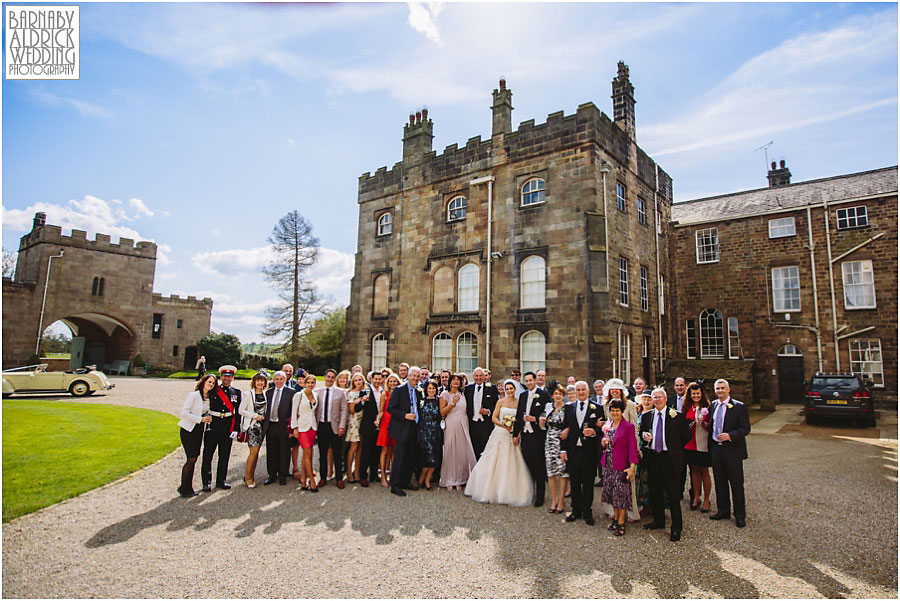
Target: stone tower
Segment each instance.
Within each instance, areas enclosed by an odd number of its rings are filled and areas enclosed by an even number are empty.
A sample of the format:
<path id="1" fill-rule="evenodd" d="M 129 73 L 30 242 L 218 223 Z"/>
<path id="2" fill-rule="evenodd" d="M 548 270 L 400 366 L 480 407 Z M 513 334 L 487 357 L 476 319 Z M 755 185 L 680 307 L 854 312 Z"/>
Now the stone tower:
<path id="1" fill-rule="evenodd" d="M 615 123 L 625 131 L 632 140 L 636 139 L 635 125 L 634 96 L 634 88 L 629 79 L 629 68 L 623 61 L 619 61 L 618 64 L 617 76 L 612 80 L 612 87 L 613 113 Z"/>

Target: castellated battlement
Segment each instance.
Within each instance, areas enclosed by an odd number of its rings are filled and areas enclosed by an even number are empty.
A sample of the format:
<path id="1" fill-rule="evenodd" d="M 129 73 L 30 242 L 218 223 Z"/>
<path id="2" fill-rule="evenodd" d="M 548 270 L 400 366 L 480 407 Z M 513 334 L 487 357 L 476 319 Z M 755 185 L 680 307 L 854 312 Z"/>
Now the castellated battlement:
<path id="1" fill-rule="evenodd" d="M 41 243 L 45 243 L 68 247 L 97 250 L 138 257 L 152 259 L 156 259 L 157 247 L 155 243 L 147 241 L 140 241 L 135 244 L 135 240 L 122 237 L 115 243 L 111 243 L 111 235 L 98 233 L 93 240 L 87 239 L 87 233 L 83 230 L 73 229 L 70 235 L 63 235 L 61 226 L 47 225 L 44 221 L 47 217 L 42 213 L 36 213 L 32 231 L 24 235 L 20 240 L 19 248 L 20 252 Z"/>
<path id="2" fill-rule="evenodd" d="M 422 181 L 434 182 L 459 176 L 465 173 L 480 173 L 492 167 L 494 157 L 500 150 L 513 162 L 540 156 L 546 153 L 594 143 L 616 164 L 629 165 L 648 188 L 654 189 L 657 182 L 657 164 L 636 144 L 632 136 L 590 101 L 578 106 L 575 113 L 567 115 L 562 110 L 549 114 L 544 123 L 537 124 L 531 119 L 521 122 L 515 130 L 484 140 L 477 136 L 468 139 L 464 148 L 455 143 L 448 146 L 438 155 L 433 149 L 422 153 L 414 165 L 400 160 L 390 169 L 381 166 L 374 174 L 367 172 L 359 177 L 358 202 L 362 203 L 399 192 L 410 170 L 418 170 Z M 660 195 L 665 187 L 667 199 L 671 202 L 671 178 L 660 170 Z M 406 125 L 404 131 L 407 135 L 410 126 Z M 502 144 L 502 148 L 494 148 L 494 144 Z M 426 124 L 430 131 L 431 120 Z"/>
<path id="3" fill-rule="evenodd" d="M 202 299 L 198 299 L 194 296 L 188 296 L 185 298 L 175 295 L 164 296 L 160 293 L 152 293 L 152 300 L 155 305 L 166 306 L 179 306 L 183 307 L 190 306 L 207 306 L 211 308 L 213 304 L 213 300 L 207 296 Z"/>

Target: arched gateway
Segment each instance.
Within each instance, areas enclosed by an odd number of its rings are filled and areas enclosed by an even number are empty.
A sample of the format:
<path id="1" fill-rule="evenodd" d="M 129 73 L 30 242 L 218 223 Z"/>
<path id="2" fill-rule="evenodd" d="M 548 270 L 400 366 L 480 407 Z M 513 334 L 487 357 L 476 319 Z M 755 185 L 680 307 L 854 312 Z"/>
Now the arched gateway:
<path id="1" fill-rule="evenodd" d="M 194 348 L 198 340 L 209 332 L 212 299 L 166 297 L 152 292 L 157 251 L 155 243 L 121 238 L 117 244 L 112 244 L 108 235 L 97 234 L 95 240 L 87 240 L 85 231 L 73 230 L 71 236 L 63 236 L 59 226 L 47 225 L 45 213 L 36 213 L 32 231 L 21 238 L 14 279 L 3 278 L 3 369 L 24 365 L 38 350 L 43 329 L 55 321 L 62 321 L 73 333 L 71 369 L 94 363 L 100 368 L 116 363 L 129 362 L 138 354 L 153 366 L 180 368 L 185 364 L 185 349 Z"/>

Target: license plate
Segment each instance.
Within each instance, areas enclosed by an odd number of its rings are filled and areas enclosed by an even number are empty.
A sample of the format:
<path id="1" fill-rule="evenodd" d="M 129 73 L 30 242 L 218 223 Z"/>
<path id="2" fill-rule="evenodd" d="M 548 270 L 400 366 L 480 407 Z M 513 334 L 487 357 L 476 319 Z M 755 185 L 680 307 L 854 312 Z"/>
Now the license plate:
<path id="1" fill-rule="evenodd" d="M 832 405 L 847 405 L 848 401 L 847 400 L 835 399 L 829 399 L 831 400 L 827 400 L 827 404 Z"/>

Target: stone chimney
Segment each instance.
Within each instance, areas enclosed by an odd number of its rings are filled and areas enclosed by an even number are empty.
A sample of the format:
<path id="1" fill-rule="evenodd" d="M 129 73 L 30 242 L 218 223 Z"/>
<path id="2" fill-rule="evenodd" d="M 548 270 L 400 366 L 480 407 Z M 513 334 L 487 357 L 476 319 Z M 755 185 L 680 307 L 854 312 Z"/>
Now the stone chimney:
<path id="1" fill-rule="evenodd" d="M 513 108 L 511 101 L 512 92 L 506 86 L 506 81 L 504 77 L 499 80 L 499 89 L 493 89 L 492 120 L 492 136 L 508 133 L 512 130 L 511 125 L 512 123 L 511 116 Z"/>
<path id="2" fill-rule="evenodd" d="M 767 176 L 770 188 L 780 187 L 790 185 L 791 181 L 791 171 L 787 168 L 784 160 L 781 160 L 776 168 L 776 162 L 771 162 L 771 168 L 768 172 Z"/>
<path id="3" fill-rule="evenodd" d="M 612 91 L 614 122 L 627 133 L 632 140 L 635 140 L 636 136 L 635 132 L 634 89 L 629 79 L 629 67 L 622 61 L 618 61 L 617 77 L 612 80 Z"/>
<path id="4" fill-rule="evenodd" d="M 34 214 L 33 225 L 33 229 L 37 229 L 44 226 L 46 223 L 46 212 L 38 212 Z"/>
<path id="5" fill-rule="evenodd" d="M 410 166 L 422 163 L 426 154 L 432 150 L 433 130 L 433 123 L 428 117 L 428 109 L 424 107 L 422 109 L 409 115 L 409 123 L 404 126 L 403 141 L 403 160 L 404 166 Z"/>

